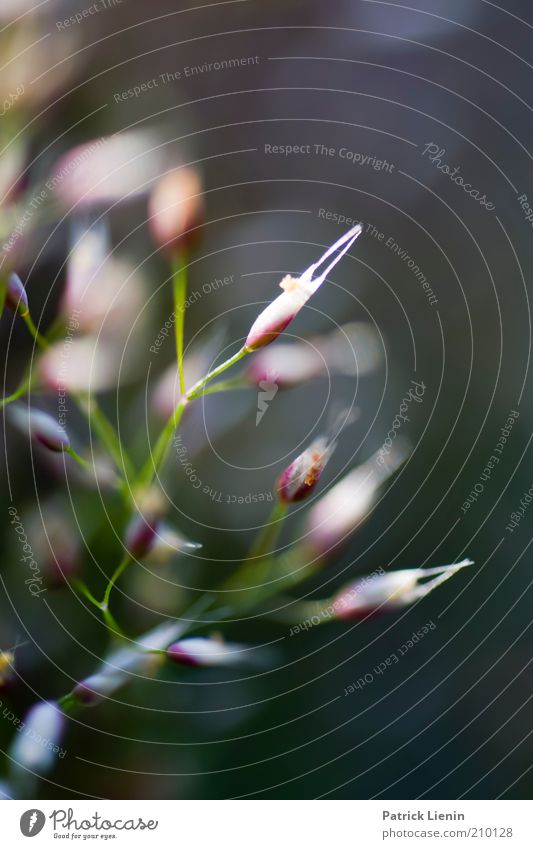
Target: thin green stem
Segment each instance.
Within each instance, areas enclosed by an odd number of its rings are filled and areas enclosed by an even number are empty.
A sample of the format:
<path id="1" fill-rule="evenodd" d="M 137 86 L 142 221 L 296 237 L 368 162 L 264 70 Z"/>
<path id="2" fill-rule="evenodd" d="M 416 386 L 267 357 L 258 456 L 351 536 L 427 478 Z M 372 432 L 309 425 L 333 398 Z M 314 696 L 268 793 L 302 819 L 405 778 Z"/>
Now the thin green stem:
<path id="1" fill-rule="evenodd" d="M 29 373 L 23 380 L 17 389 L 12 393 L 4 398 L 0 399 L 0 407 L 3 407 L 17 400 L 21 397 L 28 393 L 31 388 L 32 381 Z"/>
<path id="2" fill-rule="evenodd" d="M 246 348 L 242 348 L 234 355 L 210 372 L 190 388 L 184 395 L 179 402 L 173 413 L 165 425 L 158 439 L 137 480 L 137 487 L 143 488 L 149 485 L 161 467 L 167 455 L 173 435 L 181 420 L 185 408 L 188 402 L 204 394 L 200 391 L 209 382 L 243 358 L 249 352 Z"/>
<path id="3" fill-rule="evenodd" d="M 116 620 L 112 615 L 108 608 L 103 608 L 102 610 L 104 621 L 111 635 L 115 638 L 128 641 L 128 637 L 118 624 Z"/>
<path id="4" fill-rule="evenodd" d="M 250 388 L 250 384 L 242 374 L 235 377 L 218 383 L 217 383 L 212 386 L 205 389 L 201 393 L 195 394 L 194 398 L 199 398 L 219 392 Z"/>
<path id="5" fill-rule="evenodd" d="M 266 556 L 272 556 L 274 547 L 281 531 L 284 520 L 287 514 L 288 506 L 284 501 L 277 500 L 275 505 L 267 521 L 263 527 L 259 532 L 249 551 L 248 560 L 262 558 Z"/>
<path id="6" fill-rule="evenodd" d="M 101 610 L 101 604 L 92 594 L 87 586 L 83 580 L 79 579 L 73 579 L 72 584 L 76 590 L 86 597 L 94 606 Z"/>
<path id="7" fill-rule="evenodd" d="M 128 554 L 126 554 L 113 574 L 107 585 L 103 600 L 99 607 L 104 612 L 108 610 L 110 596 L 113 588 L 118 580 L 124 572 L 133 561 L 132 557 Z"/>
<path id="8" fill-rule="evenodd" d="M 37 344 L 41 349 L 46 350 L 49 346 L 47 339 L 38 331 L 33 321 L 29 312 L 21 315 L 21 316 L 25 323 L 28 330 L 34 339 Z"/>
<path id="9" fill-rule="evenodd" d="M 113 426 L 103 412 L 94 396 L 87 396 L 76 394 L 74 396 L 82 412 L 87 416 L 89 423 L 110 455 L 119 471 L 125 474 L 129 479 L 133 479 L 135 475 L 135 471 L 132 463 L 123 447 L 118 435 Z"/>
<path id="10" fill-rule="evenodd" d="M 84 470 L 88 470 L 94 473 L 94 466 L 88 461 L 83 458 L 70 446 L 66 449 L 66 453 L 74 459 Z"/>
<path id="11" fill-rule="evenodd" d="M 206 384 L 238 362 L 250 352 L 246 347 L 243 347 L 234 355 L 210 372 L 191 387 L 187 392 L 186 396 L 189 401 L 200 395 L 199 390 L 203 388 Z"/>
<path id="12" fill-rule="evenodd" d="M 184 343 L 184 328 L 187 290 L 187 270 L 185 260 L 185 255 L 178 255 L 173 256 L 172 263 L 173 295 L 174 301 L 174 320 L 177 362 L 181 396 L 185 395 L 185 385 L 183 359 Z"/>
<path id="13" fill-rule="evenodd" d="M 187 402 L 184 397 L 179 403 L 174 412 L 167 422 L 156 443 L 154 449 L 150 454 L 145 463 L 137 481 L 137 487 L 143 488 L 149 485 L 161 467 L 167 455 L 174 432 L 180 422 Z"/>

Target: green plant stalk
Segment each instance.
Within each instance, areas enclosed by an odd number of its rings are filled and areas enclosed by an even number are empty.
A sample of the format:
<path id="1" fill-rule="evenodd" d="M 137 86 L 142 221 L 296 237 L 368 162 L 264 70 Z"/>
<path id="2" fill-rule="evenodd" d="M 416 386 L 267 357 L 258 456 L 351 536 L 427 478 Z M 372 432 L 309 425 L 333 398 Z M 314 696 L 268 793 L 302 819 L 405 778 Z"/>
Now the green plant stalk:
<path id="1" fill-rule="evenodd" d="M 47 339 L 38 331 L 33 321 L 29 312 L 20 315 L 25 323 L 28 330 L 38 346 L 43 350 L 46 350 L 49 346 Z"/>
<path id="2" fill-rule="evenodd" d="M 133 559 L 128 552 L 123 558 L 113 574 L 107 585 L 103 600 L 100 605 L 100 609 L 104 612 L 108 610 L 110 597 L 113 588 L 118 580 L 124 572 L 133 561 Z"/>
<path id="3" fill-rule="evenodd" d="M 187 277 L 186 258 L 184 253 L 178 253 L 173 256 L 172 261 L 172 273 L 174 308 L 174 320 L 177 362 L 181 395 L 185 396 L 184 361 L 184 334 L 185 308 L 187 292 Z"/>
<path id="4" fill-rule="evenodd" d="M 19 387 L 14 392 L 0 400 L 0 407 L 4 407 L 17 400 L 29 392 L 32 387 L 32 380 L 31 375 L 29 372 L 23 379 Z"/>
<path id="5" fill-rule="evenodd" d="M 275 545 L 280 533 L 288 511 L 288 504 L 278 499 L 267 521 L 258 534 L 250 549 L 247 560 L 251 560 L 261 558 L 272 554 Z"/>
<path id="6" fill-rule="evenodd" d="M 123 446 L 113 426 L 106 417 L 94 396 L 86 396 L 79 393 L 74 393 L 74 397 L 80 409 L 87 418 L 91 427 L 95 432 L 106 449 L 122 476 L 126 475 L 126 479 L 133 479 L 135 475 L 134 467 Z"/>
<path id="7" fill-rule="evenodd" d="M 154 448 L 142 469 L 136 483 L 136 488 L 145 488 L 152 482 L 166 458 L 174 433 L 180 422 L 186 405 L 192 400 L 201 396 L 203 387 L 212 380 L 234 365 L 248 353 L 248 349 L 242 348 L 238 352 L 205 376 L 190 388 L 181 399 L 165 425 L 156 443 Z"/>

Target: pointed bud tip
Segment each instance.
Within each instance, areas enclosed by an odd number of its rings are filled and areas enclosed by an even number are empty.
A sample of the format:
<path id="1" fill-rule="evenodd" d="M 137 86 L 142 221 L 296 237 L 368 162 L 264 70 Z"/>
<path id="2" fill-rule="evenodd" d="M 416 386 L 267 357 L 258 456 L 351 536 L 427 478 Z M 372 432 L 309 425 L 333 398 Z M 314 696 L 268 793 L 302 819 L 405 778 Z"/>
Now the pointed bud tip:
<path id="1" fill-rule="evenodd" d="M 29 305 L 27 295 L 21 279 L 16 272 L 10 272 L 8 279 L 5 300 L 6 305 L 12 312 L 17 313 L 22 317 L 29 315 Z"/>

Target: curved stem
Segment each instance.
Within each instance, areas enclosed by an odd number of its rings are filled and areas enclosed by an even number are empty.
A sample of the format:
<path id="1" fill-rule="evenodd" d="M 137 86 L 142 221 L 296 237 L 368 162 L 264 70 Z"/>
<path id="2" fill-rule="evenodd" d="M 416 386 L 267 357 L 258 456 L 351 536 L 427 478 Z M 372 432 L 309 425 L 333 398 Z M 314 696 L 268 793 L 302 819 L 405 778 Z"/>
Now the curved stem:
<path id="1" fill-rule="evenodd" d="M 47 339 L 38 331 L 33 321 L 29 312 L 27 312 L 21 316 L 25 323 L 27 328 L 37 344 L 41 349 L 46 350 L 49 346 Z"/>
<path id="2" fill-rule="evenodd" d="M 103 600 L 99 608 L 105 613 L 108 609 L 110 596 L 113 588 L 118 580 L 124 572 L 133 561 L 133 559 L 130 554 L 126 554 L 113 574 L 106 588 Z"/>

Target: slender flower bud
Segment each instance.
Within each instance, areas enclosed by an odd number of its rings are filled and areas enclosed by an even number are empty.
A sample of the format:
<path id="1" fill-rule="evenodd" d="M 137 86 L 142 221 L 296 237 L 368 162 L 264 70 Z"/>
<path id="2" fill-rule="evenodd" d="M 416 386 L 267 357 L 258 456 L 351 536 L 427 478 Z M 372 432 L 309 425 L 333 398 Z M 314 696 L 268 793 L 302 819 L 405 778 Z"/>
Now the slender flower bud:
<path id="1" fill-rule="evenodd" d="M 28 315 L 29 311 L 28 298 L 23 284 L 18 274 L 14 272 L 10 272 L 8 279 L 5 300 L 5 304 L 12 312 L 17 313 L 22 316 Z"/>
<path id="2" fill-rule="evenodd" d="M 362 226 L 358 224 L 333 244 L 316 263 L 312 264 L 298 279 L 288 275 L 279 283 L 284 292 L 279 296 L 262 311 L 252 326 L 245 343 L 245 348 L 249 351 L 257 350 L 275 340 L 284 330 L 310 298 L 318 289 L 334 267 L 362 233 Z M 318 276 L 313 277 L 323 263 L 339 250 L 337 255 Z"/>
<path id="3" fill-rule="evenodd" d="M 149 553 L 155 543 L 160 519 L 153 516 L 146 516 L 138 513 L 130 522 L 126 530 L 125 537 L 125 546 L 133 558 L 140 559 Z"/>
<path id="4" fill-rule="evenodd" d="M 12 677 L 15 658 L 13 652 L 7 651 L 0 651 L 0 687 L 4 686 L 9 682 Z"/>
<path id="5" fill-rule="evenodd" d="M 346 540 L 357 528 L 375 502 L 381 486 L 398 468 L 406 460 L 407 450 L 399 440 L 387 457 L 387 465 L 381 465 L 377 462 L 378 454 L 373 455 L 368 461 L 352 470 L 313 505 L 307 517 L 307 542 L 319 555 L 325 555 Z"/>
<path id="6" fill-rule="evenodd" d="M 149 214 L 150 228 L 156 244 L 171 253 L 179 251 L 182 246 L 190 242 L 195 236 L 195 229 L 201 223 L 203 215 L 202 185 L 197 171 L 190 167 L 173 170 L 159 179 L 152 191 L 149 201 Z"/>
<path id="7" fill-rule="evenodd" d="M 407 606 L 424 597 L 458 571 L 474 563 L 470 560 L 466 559 L 459 563 L 445 566 L 426 569 L 420 568 L 405 569 L 379 575 L 375 574 L 358 580 L 341 590 L 333 601 L 335 617 L 341 619 L 360 619 L 372 614 L 389 612 Z"/>
<path id="8" fill-rule="evenodd" d="M 167 648 L 167 657 L 172 661 L 183 666 L 198 667 L 213 667 L 246 665 L 250 659 L 249 651 L 252 647 L 234 643 L 226 643 L 220 639 L 209 637 L 192 637 L 179 640 Z"/>
<path id="9" fill-rule="evenodd" d="M 96 672 L 79 682 L 72 693 L 78 702 L 87 706 L 94 706 L 111 695 L 127 683 L 140 677 L 154 675 L 164 661 L 164 652 L 171 641 L 178 639 L 186 626 L 183 622 L 173 620 L 160 625 L 146 634 L 129 647 L 118 649 L 105 658 Z"/>
<path id="10" fill-rule="evenodd" d="M 125 533 L 125 545 L 129 553 L 136 559 L 143 559 L 148 558 L 151 563 L 158 564 L 165 563 L 176 553 L 196 550 L 202 547 L 201 544 L 188 541 L 184 537 L 164 523 L 162 519 L 163 507 L 160 493 L 156 489 L 151 489 L 142 497 L 139 511 L 131 520 Z"/>
<path id="11" fill-rule="evenodd" d="M 286 503 L 293 503 L 303 500 L 313 491 L 319 480 L 324 468 L 330 457 L 335 447 L 335 443 L 330 443 L 322 437 L 316 440 L 287 467 L 278 480 L 278 493 L 280 500 Z"/>
<path id="12" fill-rule="evenodd" d="M 361 377 L 375 370 L 383 357 L 383 349 L 376 331 L 372 325 L 366 322 L 349 322 L 330 333 L 310 337 L 307 341 L 279 342 L 276 346 L 263 348 L 249 361 L 246 371 L 249 380 L 256 385 L 267 379 L 269 374 L 275 374 L 277 387 L 285 388 L 299 385 L 307 381 L 331 374 L 340 374 Z"/>
<path id="13" fill-rule="evenodd" d="M 10 755 L 16 765 L 40 774 L 48 772 L 53 766 L 58 749 L 64 734 L 66 724 L 65 717 L 55 702 L 41 702 L 30 709 L 24 720 L 23 728 L 17 736 L 11 748 Z"/>
<path id="14" fill-rule="evenodd" d="M 12 424 L 22 432 L 28 434 L 37 442 L 52 451 L 59 452 L 66 451 L 70 446 L 70 441 L 63 427 L 51 416 L 43 411 L 31 409 L 17 404 L 9 407 L 9 416 Z"/>

